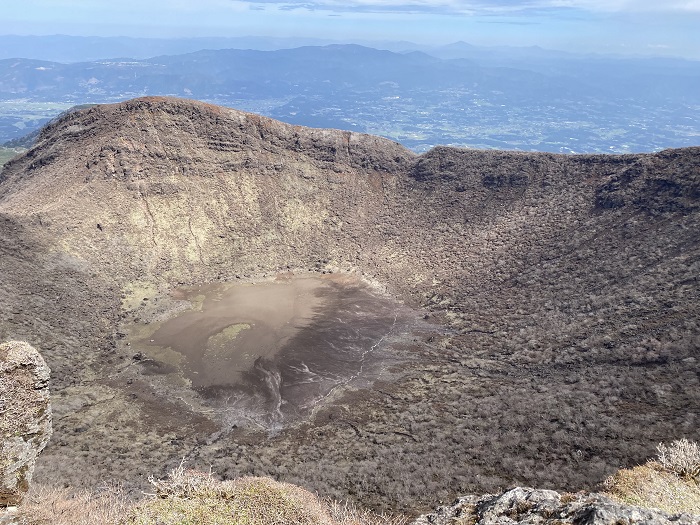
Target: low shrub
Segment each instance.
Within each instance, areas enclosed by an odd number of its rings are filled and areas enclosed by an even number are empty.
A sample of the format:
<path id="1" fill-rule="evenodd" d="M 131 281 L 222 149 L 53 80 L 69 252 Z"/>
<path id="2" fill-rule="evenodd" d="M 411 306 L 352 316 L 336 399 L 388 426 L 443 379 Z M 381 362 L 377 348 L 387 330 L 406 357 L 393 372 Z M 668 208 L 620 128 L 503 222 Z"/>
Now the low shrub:
<path id="1" fill-rule="evenodd" d="M 365 509 L 361 509 L 354 505 L 347 503 L 340 503 L 334 500 L 327 503 L 331 517 L 339 525 L 407 525 L 410 520 L 404 516 L 397 516 L 389 514 L 377 514 L 371 511 Z"/>
<path id="2" fill-rule="evenodd" d="M 673 442 L 668 446 L 662 443 L 657 446 L 658 454 L 658 462 L 667 470 L 675 473 L 682 478 L 700 481 L 700 446 L 696 443 L 685 439 L 681 439 Z"/>
<path id="3" fill-rule="evenodd" d="M 231 525 L 283 525 L 291 523 L 301 525 L 335 525 L 325 506 L 311 493 L 294 485 L 277 482 L 269 478 L 245 477 L 230 481 L 217 481 L 211 475 L 191 470 L 185 470 L 181 464 L 164 480 L 150 480 L 156 489 L 156 494 L 132 508 L 126 521 L 130 525 Z"/>
<path id="4" fill-rule="evenodd" d="M 382 515 L 334 501 L 325 502 L 310 492 L 297 486 L 261 477 L 244 477 L 229 481 L 218 481 L 211 474 L 187 469 L 181 464 L 164 479 L 149 479 L 156 491 L 138 502 L 130 501 L 119 487 L 104 489 L 98 492 L 72 492 L 68 489 L 34 488 L 18 510 L 18 525 L 268 525 L 406 525 L 408 518 Z"/>

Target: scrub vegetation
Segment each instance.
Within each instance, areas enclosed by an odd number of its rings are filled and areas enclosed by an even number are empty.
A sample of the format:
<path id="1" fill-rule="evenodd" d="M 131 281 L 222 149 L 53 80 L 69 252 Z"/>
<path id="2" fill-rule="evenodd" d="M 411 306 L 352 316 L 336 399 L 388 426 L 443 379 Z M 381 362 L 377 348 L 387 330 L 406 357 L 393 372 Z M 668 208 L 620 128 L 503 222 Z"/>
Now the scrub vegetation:
<path id="1" fill-rule="evenodd" d="M 18 512 L 19 525 L 180 525 L 337 525 L 407 525 L 409 516 L 377 514 L 346 503 L 323 499 L 297 486 L 261 477 L 245 477 L 227 481 L 218 481 L 212 474 L 186 469 L 182 462 L 163 479 L 150 478 L 152 493 L 144 494 L 139 500 L 130 499 L 122 488 L 112 486 L 94 492 L 39 488 L 33 490 Z M 620 470 L 604 482 L 605 495 L 625 504 L 651 509 L 659 509 L 670 514 L 700 514 L 700 486 L 694 476 L 688 474 L 687 466 L 692 464 L 695 471 L 700 464 L 690 449 L 699 447 L 696 443 L 683 439 L 666 446 L 662 444 L 658 458 L 631 469 Z M 675 462 L 664 461 L 669 453 L 674 455 Z"/>
<path id="2" fill-rule="evenodd" d="M 185 469 L 182 463 L 164 479 L 149 479 L 155 492 L 133 502 L 117 487 L 106 488 L 98 492 L 37 489 L 20 508 L 18 517 L 20 525 L 155 525 L 297 525 L 404 525 L 409 521 L 403 516 L 380 515 L 345 504 L 322 500 L 310 492 L 290 484 L 277 482 L 269 478 L 246 477 L 230 481 L 218 481 L 210 474 Z"/>

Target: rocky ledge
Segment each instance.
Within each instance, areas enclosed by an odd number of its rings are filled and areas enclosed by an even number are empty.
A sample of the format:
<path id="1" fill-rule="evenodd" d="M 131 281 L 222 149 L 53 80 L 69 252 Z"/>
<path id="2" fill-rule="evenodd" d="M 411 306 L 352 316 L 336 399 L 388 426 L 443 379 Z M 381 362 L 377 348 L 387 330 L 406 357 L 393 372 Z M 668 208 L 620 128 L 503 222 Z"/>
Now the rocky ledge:
<path id="1" fill-rule="evenodd" d="M 440 507 L 435 512 L 418 517 L 411 525 L 509 525 L 513 524 L 542 525 L 633 525 L 637 524 L 654 525 L 700 525 L 700 517 L 687 514 L 670 515 L 663 512 L 620 504 L 600 494 L 591 493 L 561 494 L 556 491 L 517 487 L 500 495 L 470 496 L 459 498 L 453 505 Z"/>

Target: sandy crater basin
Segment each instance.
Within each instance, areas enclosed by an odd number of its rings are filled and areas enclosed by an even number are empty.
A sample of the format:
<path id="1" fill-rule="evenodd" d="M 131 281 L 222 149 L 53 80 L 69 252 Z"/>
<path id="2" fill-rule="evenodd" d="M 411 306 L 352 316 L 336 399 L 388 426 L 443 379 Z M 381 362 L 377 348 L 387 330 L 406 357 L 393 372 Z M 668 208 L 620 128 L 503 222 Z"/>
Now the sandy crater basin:
<path id="1" fill-rule="evenodd" d="M 190 301 L 191 309 L 179 312 L 162 321 L 147 338 L 134 341 L 134 347 L 142 350 L 146 357 L 143 369 L 145 375 L 178 375 L 210 405 L 227 411 L 227 423 L 240 424 L 251 420 L 260 426 L 273 427 L 304 416 L 340 387 L 364 388 L 403 358 L 392 350 L 394 344 L 408 338 L 420 322 L 418 313 L 404 306 L 353 275 L 283 274 L 272 280 L 259 282 L 210 284 L 174 289 L 171 295 L 174 299 Z"/>

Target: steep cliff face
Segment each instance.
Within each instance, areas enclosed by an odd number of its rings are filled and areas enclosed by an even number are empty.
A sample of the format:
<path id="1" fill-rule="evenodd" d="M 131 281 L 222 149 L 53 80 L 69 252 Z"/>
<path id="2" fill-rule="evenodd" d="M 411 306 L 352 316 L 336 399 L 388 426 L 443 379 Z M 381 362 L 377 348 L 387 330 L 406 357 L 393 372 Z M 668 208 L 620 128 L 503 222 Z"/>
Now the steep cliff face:
<path id="1" fill-rule="evenodd" d="M 393 185 L 398 171 L 408 165 L 413 155 L 394 143 L 371 136 L 322 130 L 306 130 L 257 116 L 204 104 L 162 99 L 143 99 L 113 106 L 100 106 L 64 119 L 45 130 L 36 147 L 5 170 L 3 209 L 12 215 L 20 214 L 42 224 L 47 234 L 60 240 L 64 250 L 90 261 L 112 265 L 117 274 L 177 280 L 229 277 L 231 270 L 255 272 L 302 262 L 309 265 L 323 255 L 346 260 L 357 246 L 348 243 L 344 229 L 354 231 L 376 220 L 386 190 Z M 348 228 L 344 220 L 358 217 Z"/>
<path id="2" fill-rule="evenodd" d="M 7 165 L 0 177 L 0 260 L 1 336 L 26 339 L 41 347 L 55 374 L 57 425 L 55 443 L 44 454 L 46 479 L 81 479 L 83 466 L 98 465 L 95 474 L 149 475 L 184 456 L 229 477 L 249 473 L 274 475 L 338 497 L 350 497 L 382 507 L 416 508 L 457 494 L 489 492 L 515 483 L 577 490 L 600 481 L 620 466 L 644 460 L 659 441 L 680 437 L 699 438 L 698 315 L 700 147 L 648 155 L 580 156 L 461 150 L 441 147 L 419 157 L 382 138 L 330 130 L 310 130 L 231 110 L 188 101 L 150 98 L 93 108 L 67 116 L 44 130 L 36 147 Z M 413 341 L 399 380 L 343 395 L 317 410 L 309 422 L 271 436 L 239 430 L 222 432 L 222 422 L 146 386 L 137 391 L 120 373 L 136 366 L 119 330 L 127 315 L 153 321 L 140 299 L 167 295 L 175 285 L 268 275 L 287 270 L 351 270 L 375 281 L 409 305 L 423 307 L 435 333 Z M 67 455 L 74 458 L 73 470 L 52 467 Z"/>

